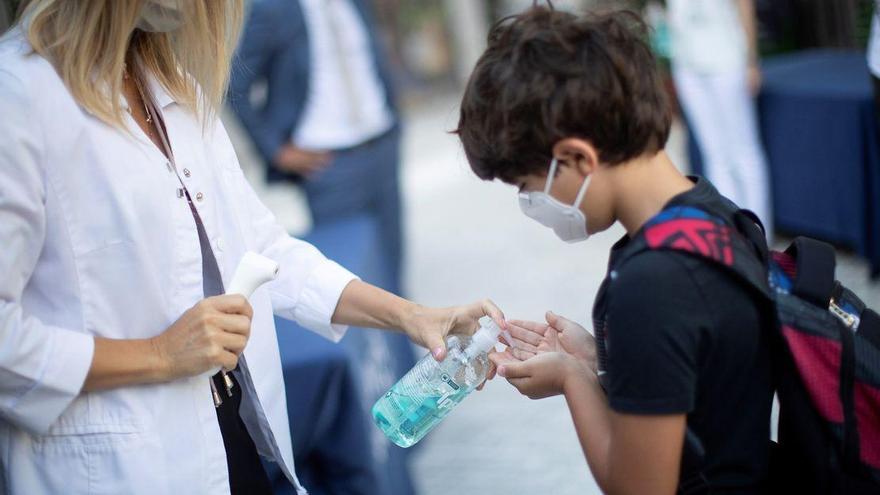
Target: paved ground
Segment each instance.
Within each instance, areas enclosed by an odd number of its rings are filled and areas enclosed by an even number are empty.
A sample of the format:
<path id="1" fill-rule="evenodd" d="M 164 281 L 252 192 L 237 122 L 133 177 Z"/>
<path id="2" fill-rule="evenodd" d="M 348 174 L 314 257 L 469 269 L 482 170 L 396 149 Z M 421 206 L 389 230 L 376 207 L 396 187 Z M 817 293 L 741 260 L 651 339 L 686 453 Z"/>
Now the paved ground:
<path id="1" fill-rule="evenodd" d="M 429 305 L 448 305 L 490 297 L 512 318 L 540 320 L 548 308 L 586 325 L 593 298 L 604 273 L 608 247 L 623 233 L 616 229 L 579 244 L 569 246 L 519 212 L 513 187 L 480 182 L 468 169 L 456 137 L 447 133 L 458 122 L 454 97 L 440 97 L 410 111 L 405 138 L 403 173 L 409 297 Z M 564 401 L 558 398 L 534 402 L 520 396 L 503 381 L 496 381 L 460 405 L 456 411 L 421 443 L 414 457 L 414 476 L 422 495 L 519 494 L 550 493 L 557 495 L 599 493 L 582 456 Z M 296 232 L 308 228 L 302 197 L 286 187 L 263 188 L 248 146 L 241 145 L 243 166 L 284 224 Z M 837 276 L 880 306 L 880 284 L 868 285 L 864 263 L 845 256 Z M 673 158 L 683 163 L 681 132 L 675 131 L 668 147 Z"/>

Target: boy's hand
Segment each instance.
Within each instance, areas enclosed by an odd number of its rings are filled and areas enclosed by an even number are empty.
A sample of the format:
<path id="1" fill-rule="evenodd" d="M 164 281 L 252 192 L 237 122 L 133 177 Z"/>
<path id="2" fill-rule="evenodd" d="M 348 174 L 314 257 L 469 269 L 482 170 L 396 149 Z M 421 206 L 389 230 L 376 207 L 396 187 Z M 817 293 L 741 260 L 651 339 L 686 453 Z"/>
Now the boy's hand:
<path id="1" fill-rule="evenodd" d="M 570 354 L 587 365 L 587 368 L 595 372 L 597 368 L 595 341 L 590 333 L 577 323 L 548 311 L 545 316 L 548 324 L 517 320 L 508 321 L 508 329 L 513 341 L 508 343 L 505 336 L 505 343 L 509 345 L 508 356 L 522 361 L 528 359 L 537 354 L 548 352 L 562 352 Z"/>
<path id="2" fill-rule="evenodd" d="M 550 337 L 555 340 L 551 343 L 545 341 L 545 335 L 552 332 L 548 332 L 549 326 L 545 324 L 527 321 L 515 320 L 507 321 L 507 333 L 502 333 L 499 340 L 508 347 L 505 352 L 509 358 L 521 361 L 528 359 L 541 352 L 556 351 L 555 335 Z"/>
<path id="3" fill-rule="evenodd" d="M 577 323 L 566 318 L 555 314 L 551 311 L 548 311 L 545 317 L 551 330 L 558 331 L 557 338 L 560 349 L 571 354 L 586 364 L 588 369 L 597 372 L 597 355 L 595 339 L 587 330 Z M 547 338 L 548 343 L 553 339 Z"/>
<path id="4" fill-rule="evenodd" d="M 490 357 L 497 367 L 499 375 L 506 378 L 521 393 L 532 399 L 540 399 L 563 393 L 566 381 L 578 374 L 586 374 L 590 372 L 572 355 L 564 352 L 546 352 L 540 353 L 524 361 L 520 361 L 505 351 L 504 353 L 493 353 Z"/>

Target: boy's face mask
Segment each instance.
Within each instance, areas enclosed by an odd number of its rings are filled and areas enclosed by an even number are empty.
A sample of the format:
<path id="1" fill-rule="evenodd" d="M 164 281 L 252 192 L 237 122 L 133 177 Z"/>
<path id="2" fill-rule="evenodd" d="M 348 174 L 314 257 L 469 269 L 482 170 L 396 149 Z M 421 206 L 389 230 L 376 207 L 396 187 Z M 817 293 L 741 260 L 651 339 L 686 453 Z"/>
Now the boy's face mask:
<path id="1" fill-rule="evenodd" d="M 143 5 L 136 27 L 142 31 L 164 33 L 174 31 L 180 28 L 184 21 L 181 0 L 147 0 Z"/>
<path id="2" fill-rule="evenodd" d="M 583 199 L 591 178 L 591 174 L 586 177 L 578 192 L 574 204 L 567 205 L 552 197 L 549 193 L 558 165 L 558 161 L 554 158 L 551 163 L 550 168 L 543 191 L 528 191 L 519 193 L 519 205 L 525 215 L 552 229 L 561 240 L 570 243 L 582 241 L 589 238 L 585 216 L 579 207 Z"/>

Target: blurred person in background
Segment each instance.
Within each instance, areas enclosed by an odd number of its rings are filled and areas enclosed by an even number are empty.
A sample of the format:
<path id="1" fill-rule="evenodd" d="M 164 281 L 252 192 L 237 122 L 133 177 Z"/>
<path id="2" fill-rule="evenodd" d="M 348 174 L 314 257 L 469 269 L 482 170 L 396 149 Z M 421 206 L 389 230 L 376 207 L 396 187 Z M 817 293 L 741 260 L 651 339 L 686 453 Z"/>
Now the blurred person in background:
<path id="1" fill-rule="evenodd" d="M 341 339 L 348 325 L 402 330 L 415 342 L 429 347 L 437 359 L 445 358 L 444 337 L 450 332 L 471 333 L 486 312 L 503 324 L 501 313 L 490 302 L 440 309 L 422 307 L 362 281 L 305 242 L 290 237 L 261 202 L 244 177 L 226 131 L 217 117 L 244 8 L 240 0 L 27 0 L 19 23 L 0 39 L 0 283 L 0 489 L 1 493 L 263 494 L 272 492 L 259 456 L 277 463 L 300 494 L 306 493 L 296 478 L 273 312 L 333 340 Z M 248 298 L 223 293 L 239 261 L 252 250 L 279 263 L 278 277 Z"/>
<path id="2" fill-rule="evenodd" d="M 314 224 L 319 225 L 360 213 L 370 213 L 378 219 L 382 249 L 390 275 L 389 291 L 399 292 L 401 287 L 402 245 L 399 169 L 400 126 L 394 93 L 385 55 L 366 0 L 254 0 L 251 5 L 231 76 L 229 104 L 241 121 L 268 168 L 268 181 L 290 180 L 301 184 L 306 194 Z"/>
<path id="3" fill-rule="evenodd" d="M 871 75 L 875 104 L 875 109 L 878 116 L 878 120 L 880 120 L 880 0 L 875 0 L 871 23 L 869 39 L 867 50 L 867 64 Z"/>
<path id="4" fill-rule="evenodd" d="M 772 237 L 773 225 L 768 168 L 760 138 L 754 98 L 760 89 L 761 77 L 757 48 L 754 0 L 667 0 L 671 44 L 672 71 L 681 106 L 697 140 L 704 159 L 705 176 L 725 195 L 739 205 L 756 213 L 765 225 L 768 236 Z"/>
<path id="5" fill-rule="evenodd" d="M 11 23 L 12 21 L 12 13 L 11 6 L 7 4 L 7 0 L 2 0 L 0 3 L 0 33 L 5 32 Z"/>
<path id="6" fill-rule="evenodd" d="M 667 250 L 639 251 L 650 231 L 650 222 L 669 208 L 717 217 L 731 223 L 737 208 L 704 178 L 683 176 L 664 150 L 670 131 L 671 113 L 655 60 L 646 42 L 646 27 L 635 14 L 624 12 L 581 16 L 535 7 L 493 28 L 487 49 L 475 67 L 462 101 L 458 132 L 471 168 L 483 180 L 499 179 L 518 188 L 522 213 L 550 228 L 565 242 L 583 241 L 619 222 L 627 232 L 611 249 L 607 273 L 592 308 L 596 338 L 570 320 L 548 312 L 545 323 L 509 320 L 512 350 L 492 355 L 500 374 L 531 399 L 564 394 L 585 456 L 599 488 L 611 494 L 674 494 L 681 488 L 703 488 L 702 493 L 760 493 L 768 465 L 772 390 L 769 342 L 772 320 L 759 296 L 720 266 L 684 252 Z M 673 239 L 722 250 L 729 248 L 719 230 L 700 225 L 692 235 Z M 742 256 L 741 263 L 759 264 L 757 256 Z M 654 230 L 654 238 L 669 242 Z"/>

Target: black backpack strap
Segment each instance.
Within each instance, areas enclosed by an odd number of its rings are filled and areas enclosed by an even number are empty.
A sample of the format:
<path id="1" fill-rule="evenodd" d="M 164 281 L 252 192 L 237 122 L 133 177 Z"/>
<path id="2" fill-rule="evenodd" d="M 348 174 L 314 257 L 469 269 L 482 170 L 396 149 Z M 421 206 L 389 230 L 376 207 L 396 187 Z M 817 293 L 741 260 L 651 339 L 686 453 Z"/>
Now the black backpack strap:
<path id="1" fill-rule="evenodd" d="M 677 495 L 706 495 L 712 492 L 710 484 L 705 474 L 706 464 L 705 459 L 706 453 L 702 442 L 690 427 L 686 428 L 684 443 L 682 450 L 681 473 Z"/>
<path id="2" fill-rule="evenodd" d="M 880 349 L 880 315 L 872 309 L 865 309 L 862 313 L 858 330 L 859 334 L 878 349 Z"/>
<path id="3" fill-rule="evenodd" d="M 825 242 L 805 237 L 798 237 L 785 252 L 796 260 L 797 274 L 793 282 L 792 293 L 797 296 L 821 308 L 828 308 L 835 285 L 834 273 L 836 265 L 834 248 Z"/>
<path id="4" fill-rule="evenodd" d="M 837 327 L 841 345 L 839 387 L 839 396 L 842 406 L 844 415 L 843 430 L 843 466 L 845 470 L 854 473 L 858 473 L 860 469 L 859 452 L 859 437 L 854 399 L 855 376 L 856 363 L 854 337 L 849 327 L 839 324 Z"/>
<path id="5" fill-rule="evenodd" d="M 749 241 L 760 260 L 766 266 L 769 260 L 769 250 L 766 239 L 766 231 L 759 217 L 752 211 L 745 209 L 740 209 L 735 213 L 733 217 L 736 229 Z"/>

